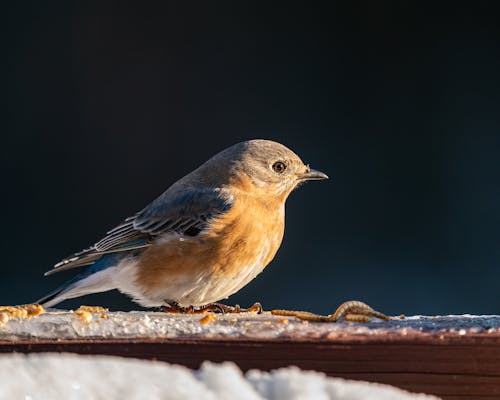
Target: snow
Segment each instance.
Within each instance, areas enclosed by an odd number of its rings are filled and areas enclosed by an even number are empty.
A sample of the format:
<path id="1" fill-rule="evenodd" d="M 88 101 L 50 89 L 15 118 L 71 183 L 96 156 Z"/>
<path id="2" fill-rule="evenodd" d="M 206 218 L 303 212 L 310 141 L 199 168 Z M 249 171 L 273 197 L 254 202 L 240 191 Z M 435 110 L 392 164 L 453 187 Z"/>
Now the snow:
<path id="1" fill-rule="evenodd" d="M 184 338 L 188 337 L 207 338 L 222 338 L 226 337 L 247 339 L 318 338 L 332 339 L 348 335 L 380 335 L 389 332 L 394 335 L 407 335 L 413 333 L 446 333 L 460 335 L 471 333 L 500 333 L 500 316 L 439 316 L 435 317 L 417 316 L 387 321 L 374 320 L 363 324 L 346 322 L 332 323 L 310 323 L 291 317 L 279 317 L 266 313 L 259 315 L 246 313 L 238 314 L 215 315 L 208 319 L 203 315 L 183 315 L 158 312 L 82 312 L 51 310 L 35 317 L 29 318 L 12 317 L 0 325 L 0 340 L 51 339 L 104 338 L 124 339 L 131 338 Z"/>
<path id="2" fill-rule="evenodd" d="M 40 400 L 44 399 L 59 400 L 115 399 L 132 400 L 138 399 L 197 400 L 230 400 L 234 399 L 251 400 L 273 399 L 280 400 L 294 400 L 309 399 L 326 400 L 330 399 L 341 400 L 383 400 L 438 399 L 433 396 L 412 394 L 390 386 L 328 377 L 321 373 L 300 370 L 294 366 L 269 372 L 251 371 L 244 375 L 233 363 L 215 364 L 205 362 L 198 372 L 179 366 L 158 362 L 103 356 L 83 356 L 72 354 L 43 353 L 27 355 L 16 354 L 0 355 L 0 399 Z"/>

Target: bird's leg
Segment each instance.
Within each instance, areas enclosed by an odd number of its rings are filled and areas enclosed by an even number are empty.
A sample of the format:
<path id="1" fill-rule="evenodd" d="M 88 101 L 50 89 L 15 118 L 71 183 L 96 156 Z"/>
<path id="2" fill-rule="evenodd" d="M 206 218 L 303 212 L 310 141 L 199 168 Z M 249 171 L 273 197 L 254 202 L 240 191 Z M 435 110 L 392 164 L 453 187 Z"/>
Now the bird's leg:
<path id="1" fill-rule="evenodd" d="M 162 312 L 171 313 L 192 314 L 199 313 L 199 311 L 193 306 L 189 306 L 185 307 L 174 301 L 170 300 L 169 300 L 165 302 L 169 305 L 160 307 L 160 308 Z"/>
<path id="2" fill-rule="evenodd" d="M 194 314 L 199 314 L 209 312 L 230 313 L 243 313 L 247 312 L 252 313 L 257 313 L 259 314 L 263 312 L 263 309 L 260 303 L 254 303 L 251 307 L 247 308 L 242 308 L 238 305 L 234 306 L 230 306 L 220 303 L 213 303 L 197 307 L 191 306 L 184 307 L 180 305 L 176 302 L 171 300 L 165 302 L 169 305 L 161 307 L 161 311 L 169 313 Z"/>
<path id="3" fill-rule="evenodd" d="M 319 315 L 311 312 L 290 310 L 273 310 L 270 312 L 274 315 L 285 316 L 293 316 L 302 320 L 314 322 L 336 322 L 342 319 L 353 322 L 366 322 L 370 321 L 372 317 L 384 320 L 389 320 L 389 317 L 375 310 L 363 302 L 357 301 L 348 301 L 341 304 L 334 313 L 327 316 Z"/>
<path id="4" fill-rule="evenodd" d="M 161 311 L 169 313 L 195 314 L 204 313 L 212 311 L 223 313 L 230 312 L 230 307 L 219 303 L 213 303 L 197 307 L 191 306 L 186 307 L 180 306 L 177 302 L 173 301 L 165 301 L 169 305 L 161 307 Z"/>
<path id="5" fill-rule="evenodd" d="M 251 307 L 247 308 L 241 308 L 239 305 L 231 306 L 219 303 L 213 303 L 200 307 L 203 311 L 214 311 L 222 313 L 257 313 L 259 314 L 263 312 L 263 309 L 260 303 L 256 302 Z"/>

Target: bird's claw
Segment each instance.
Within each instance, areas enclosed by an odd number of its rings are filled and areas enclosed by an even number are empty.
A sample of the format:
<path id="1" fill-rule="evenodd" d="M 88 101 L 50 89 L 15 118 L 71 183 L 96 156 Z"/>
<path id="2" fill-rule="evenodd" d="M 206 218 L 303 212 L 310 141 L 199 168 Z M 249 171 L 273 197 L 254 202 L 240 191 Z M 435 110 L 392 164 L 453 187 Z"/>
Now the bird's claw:
<path id="1" fill-rule="evenodd" d="M 241 308 L 239 305 L 231 306 L 219 303 L 213 303 L 198 307 L 190 306 L 184 307 L 175 302 L 169 301 L 167 306 L 161 307 L 161 311 L 169 313 L 194 314 L 200 314 L 210 312 L 217 312 L 222 314 L 229 313 L 254 313 L 261 314 L 263 311 L 261 304 L 257 302 L 248 308 Z"/>

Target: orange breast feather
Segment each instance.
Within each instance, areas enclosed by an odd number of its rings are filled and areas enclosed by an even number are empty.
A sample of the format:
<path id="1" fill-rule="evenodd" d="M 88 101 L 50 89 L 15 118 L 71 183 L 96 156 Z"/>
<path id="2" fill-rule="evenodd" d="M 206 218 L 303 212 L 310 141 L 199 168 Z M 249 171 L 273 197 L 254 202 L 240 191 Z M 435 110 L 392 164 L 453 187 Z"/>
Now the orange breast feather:
<path id="1" fill-rule="evenodd" d="M 158 243 L 146 249 L 139 258 L 140 265 L 136 279 L 137 284 L 143 287 L 154 289 L 160 288 L 168 282 L 178 279 L 184 280 L 204 276 L 206 280 L 213 276 L 219 278 L 223 275 L 229 278 L 240 273 L 244 273 L 246 268 L 258 262 L 264 267 L 273 259 L 282 241 L 284 230 L 284 205 L 281 199 L 274 201 L 263 201 L 261 196 L 251 196 L 242 194 L 236 197 L 232 207 L 228 212 L 212 221 L 208 230 L 193 238 L 172 236 L 172 240 L 159 240 Z"/>

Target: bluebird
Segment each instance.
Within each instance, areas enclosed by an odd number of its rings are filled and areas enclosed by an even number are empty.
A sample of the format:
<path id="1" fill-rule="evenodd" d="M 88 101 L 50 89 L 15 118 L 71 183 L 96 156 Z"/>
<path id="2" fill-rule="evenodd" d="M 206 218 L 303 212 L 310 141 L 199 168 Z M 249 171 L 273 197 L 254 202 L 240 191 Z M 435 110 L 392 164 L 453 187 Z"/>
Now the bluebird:
<path id="1" fill-rule="evenodd" d="M 74 268 L 82 268 L 82 272 L 37 302 L 46 307 L 51 307 L 67 299 L 117 289 L 144 307 L 168 307 L 180 310 L 207 307 L 237 292 L 263 271 L 274 257 L 282 241 L 284 232 L 285 201 L 293 189 L 305 181 L 328 179 L 327 175 L 304 164 L 296 154 L 282 144 L 268 140 L 250 140 L 233 145 L 217 154 L 199 167 L 176 182 L 141 211 L 127 218 L 92 246 L 57 263 L 46 275 Z"/>

